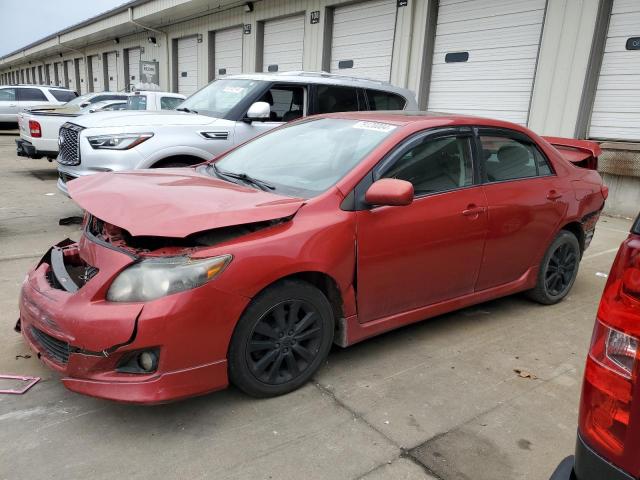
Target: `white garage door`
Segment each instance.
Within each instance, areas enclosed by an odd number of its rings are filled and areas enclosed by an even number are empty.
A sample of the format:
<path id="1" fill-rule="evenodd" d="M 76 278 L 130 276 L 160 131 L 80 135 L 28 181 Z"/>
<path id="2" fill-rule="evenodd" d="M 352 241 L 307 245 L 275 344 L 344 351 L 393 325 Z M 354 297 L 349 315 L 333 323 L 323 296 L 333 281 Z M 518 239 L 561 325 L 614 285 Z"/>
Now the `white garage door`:
<path id="1" fill-rule="evenodd" d="M 98 55 L 90 56 L 91 68 L 92 80 L 92 84 L 93 92 L 100 92 L 104 90 L 104 73 L 101 64 L 100 58 Z"/>
<path id="2" fill-rule="evenodd" d="M 590 122 L 589 136 L 593 138 L 627 140 L 640 140 L 640 50 L 632 50 L 640 47 L 640 2 L 636 0 L 614 0 L 608 31 L 606 44 Z M 632 49 L 627 50 L 627 41 Z"/>
<path id="3" fill-rule="evenodd" d="M 77 90 L 76 78 L 75 71 L 75 65 L 73 60 L 65 61 L 65 65 L 67 74 L 67 87 L 73 90 Z"/>
<path id="4" fill-rule="evenodd" d="M 195 36 L 191 37 L 178 39 L 177 44 L 178 86 L 178 93 L 189 96 L 197 90 L 198 86 L 198 63 L 197 38 Z"/>
<path id="5" fill-rule="evenodd" d="M 106 59 L 107 63 L 107 79 L 108 83 L 107 88 L 108 91 L 114 92 L 118 91 L 118 77 L 117 60 L 117 56 L 115 52 L 107 53 Z"/>
<path id="6" fill-rule="evenodd" d="M 141 82 L 140 75 L 140 68 L 141 52 L 140 48 L 134 48 L 127 50 L 128 65 L 127 80 L 127 90 L 130 91 L 131 87 L 135 87 L 139 83 Z"/>
<path id="7" fill-rule="evenodd" d="M 531 96 L 544 18 L 545 0 L 441 0 L 439 6 L 431 81 L 428 104 L 429 110 L 493 117 L 521 124 L 527 124 Z"/>
<path id="8" fill-rule="evenodd" d="M 88 92 L 88 88 L 87 84 L 85 64 L 83 59 L 81 57 L 78 61 L 78 70 L 80 89 L 79 94 L 83 94 Z"/>
<path id="9" fill-rule="evenodd" d="M 58 62 L 54 65 L 56 65 L 56 82 L 55 82 L 57 86 L 66 86 L 63 68 L 63 64 L 60 62 Z"/>
<path id="10" fill-rule="evenodd" d="M 243 32 L 242 27 L 238 27 L 214 32 L 214 59 L 215 77 L 226 75 L 237 74 L 242 73 L 243 37 Z"/>
<path id="11" fill-rule="evenodd" d="M 305 15 L 297 15 L 279 19 L 266 21 L 264 25 L 263 62 L 263 71 L 268 72 L 274 72 L 295 71 L 302 70 L 303 66 L 303 52 Z"/>
<path id="12" fill-rule="evenodd" d="M 53 64 L 48 64 L 46 65 L 47 75 L 47 80 L 49 85 L 54 85 L 55 81 L 54 67 Z"/>
<path id="13" fill-rule="evenodd" d="M 389 82 L 391 66 L 396 18 L 397 0 L 377 0 L 334 8 L 330 72 L 363 77 Z"/>

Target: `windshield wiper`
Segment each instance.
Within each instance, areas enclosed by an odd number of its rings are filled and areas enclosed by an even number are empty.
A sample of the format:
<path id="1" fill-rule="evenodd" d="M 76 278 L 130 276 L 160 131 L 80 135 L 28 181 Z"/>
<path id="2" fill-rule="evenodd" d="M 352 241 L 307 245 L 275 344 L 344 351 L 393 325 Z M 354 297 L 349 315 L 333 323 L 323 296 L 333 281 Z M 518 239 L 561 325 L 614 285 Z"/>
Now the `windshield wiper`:
<path id="1" fill-rule="evenodd" d="M 190 109 L 186 107 L 180 107 L 175 109 L 177 110 L 175 111 L 184 111 L 184 112 L 197 114 L 198 113 L 196 110 Z"/>
<path id="2" fill-rule="evenodd" d="M 270 190 L 275 190 L 276 187 L 268 183 L 258 179 L 252 177 L 245 173 L 241 173 L 229 172 L 222 170 L 214 163 L 208 165 L 208 167 L 212 168 L 218 177 L 223 178 L 225 177 L 233 179 L 242 181 L 246 183 L 251 184 L 265 191 Z"/>

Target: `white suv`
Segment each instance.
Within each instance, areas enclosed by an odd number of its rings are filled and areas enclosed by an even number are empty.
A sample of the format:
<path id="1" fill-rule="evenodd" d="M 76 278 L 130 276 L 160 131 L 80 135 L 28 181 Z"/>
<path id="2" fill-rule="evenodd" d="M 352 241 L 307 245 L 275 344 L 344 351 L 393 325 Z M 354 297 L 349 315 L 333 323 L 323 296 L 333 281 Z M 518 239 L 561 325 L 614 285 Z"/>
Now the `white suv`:
<path id="1" fill-rule="evenodd" d="M 78 96 L 76 92 L 67 88 L 32 85 L 6 85 L 0 86 L 0 122 L 5 123 L 17 123 L 18 113 L 24 109 L 36 106 L 61 105 L 68 102 Z"/>
<path id="2" fill-rule="evenodd" d="M 58 188 L 67 195 L 66 183 L 80 176 L 108 171 L 193 165 L 208 160 L 232 147 L 284 123 L 307 115 L 345 111 L 368 110 L 418 110 L 413 92 L 383 82 L 319 73 L 295 72 L 272 74 L 251 74 L 231 76 L 214 81 L 192 95 L 174 112 L 108 112 L 82 116 L 64 124 L 60 129 L 59 139 L 60 151 L 57 159 L 59 176 Z"/>

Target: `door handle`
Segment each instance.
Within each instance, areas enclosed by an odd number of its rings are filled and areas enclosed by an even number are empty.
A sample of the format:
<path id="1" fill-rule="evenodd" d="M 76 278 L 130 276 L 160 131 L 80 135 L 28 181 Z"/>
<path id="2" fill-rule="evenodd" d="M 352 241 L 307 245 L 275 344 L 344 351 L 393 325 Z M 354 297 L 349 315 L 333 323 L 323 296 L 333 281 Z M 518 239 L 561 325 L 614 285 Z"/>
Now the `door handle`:
<path id="1" fill-rule="evenodd" d="M 550 190 L 547 195 L 547 199 L 550 200 L 554 201 L 560 199 L 562 196 L 563 195 L 554 190 Z"/>
<path id="2" fill-rule="evenodd" d="M 468 205 L 466 209 L 462 211 L 462 215 L 469 217 L 476 217 L 480 214 L 485 212 L 485 207 L 478 207 L 474 204 L 470 204 L 472 205 Z"/>

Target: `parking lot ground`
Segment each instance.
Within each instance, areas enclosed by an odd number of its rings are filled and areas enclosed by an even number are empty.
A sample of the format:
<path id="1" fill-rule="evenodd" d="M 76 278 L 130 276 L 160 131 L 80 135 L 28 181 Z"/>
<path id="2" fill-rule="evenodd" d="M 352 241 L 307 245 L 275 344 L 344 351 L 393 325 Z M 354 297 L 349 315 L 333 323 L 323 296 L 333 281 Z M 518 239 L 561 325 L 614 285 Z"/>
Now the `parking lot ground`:
<path id="1" fill-rule="evenodd" d="M 141 478 L 292 479 L 410 479 L 547 480 L 560 459 L 573 452 L 582 372 L 599 298 L 618 247 L 630 228 L 630 221 L 603 217 L 591 247 L 585 254 L 574 290 L 564 302 L 552 307 L 539 306 L 518 295 L 482 304 L 392 332 L 346 349 L 334 348 L 326 364 L 308 386 L 286 396 L 265 400 L 252 399 L 233 389 L 173 404 L 150 407 L 123 405 L 81 396 L 65 390 L 55 374 L 42 367 L 36 357 L 22 358 L 30 352 L 13 328 L 18 316 L 17 297 L 24 274 L 52 244 L 67 237 L 79 238 L 79 226 L 58 226 L 58 219 L 82 213 L 73 203 L 57 192 L 55 165 L 43 160 L 26 160 L 15 157 L 14 136 L 0 137 L 0 373 L 42 376 L 42 381 L 23 396 L 0 395 L 0 479 Z M 513 370 L 529 371 L 534 378 L 521 378 Z"/>

